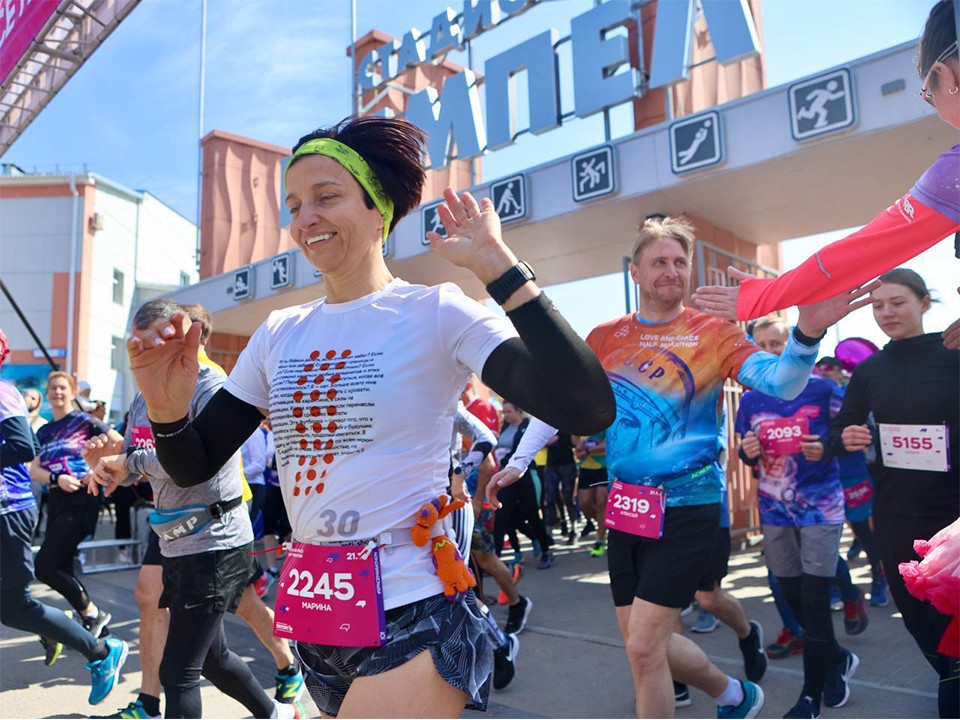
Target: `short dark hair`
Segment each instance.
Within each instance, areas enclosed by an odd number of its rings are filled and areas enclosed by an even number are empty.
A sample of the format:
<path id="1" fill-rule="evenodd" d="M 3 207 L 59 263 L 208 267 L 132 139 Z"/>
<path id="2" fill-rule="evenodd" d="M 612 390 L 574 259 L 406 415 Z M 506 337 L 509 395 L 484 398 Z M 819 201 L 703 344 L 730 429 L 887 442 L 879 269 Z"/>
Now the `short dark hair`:
<path id="1" fill-rule="evenodd" d="M 192 322 L 200 324 L 201 328 L 200 344 L 206 345 L 213 331 L 213 324 L 212 319 L 208 311 L 201 304 L 192 304 L 190 305 L 183 305 L 182 309 L 187 312 L 188 316 Z"/>
<path id="2" fill-rule="evenodd" d="M 134 328 L 141 330 L 145 329 L 154 322 L 159 319 L 168 319 L 178 312 L 183 311 L 183 307 L 172 300 L 163 298 L 148 301 L 141 305 L 134 316 L 133 323 Z"/>
<path id="3" fill-rule="evenodd" d="M 958 53 L 956 43 L 958 38 L 955 22 L 954 2 L 950 0 L 938 0 L 929 13 L 917 50 L 916 61 L 916 68 L 920 78 L 925 78 L 936 61 L 953 45 L 953 52 L 947 57 L 956 57 Z"/>
<path id="4" fill-rule="evenodd" d="M 837 368 L 842 368 L 842 364 L 838 359 L 832 356 L 824 356 L 816 361 L 815 366 L 818 367 L 825 366 Z"/>
<path id="5" fill-rule="evenodd" d="M 404 119 L 367 116 L 345 118 L 332 127 L 318 129 L 300 138 L 292 152 L 309 141 L 321 138 L 328 138 L 336 140 L 356 151 L 365 160 L 379 180 L 385 192 L 394 203 L 394 215 L 388 231 L 392 231 L 400 220 L 419 205 L 425 179 L 423 160 L 424 132 Z M 375 204 L 367 192 L 363 189 L 366 206 L 374 210 Z"/>

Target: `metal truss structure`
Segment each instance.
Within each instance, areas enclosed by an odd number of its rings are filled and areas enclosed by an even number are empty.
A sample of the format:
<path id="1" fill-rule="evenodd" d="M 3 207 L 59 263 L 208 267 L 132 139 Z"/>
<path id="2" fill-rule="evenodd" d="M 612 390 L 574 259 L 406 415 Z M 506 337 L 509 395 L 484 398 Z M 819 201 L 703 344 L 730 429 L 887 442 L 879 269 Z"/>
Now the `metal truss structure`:
<path id="1" fill-rule="evenodd" d="M 127 15 L 139 4 L 140 0 L 60 0 L 58 6 L 37 34 L 13 70 L 0 86 L 0 157 L 4 154 L 18 137 Z"/>

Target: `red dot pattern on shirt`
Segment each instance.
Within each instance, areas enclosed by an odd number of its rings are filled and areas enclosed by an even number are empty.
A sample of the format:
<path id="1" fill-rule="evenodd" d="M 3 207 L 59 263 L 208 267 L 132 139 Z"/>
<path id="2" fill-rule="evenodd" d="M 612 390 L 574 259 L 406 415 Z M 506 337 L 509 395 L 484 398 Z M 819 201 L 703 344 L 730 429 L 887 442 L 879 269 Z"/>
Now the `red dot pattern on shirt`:
<path id="1" fill-rule="evenodd" d="M 333 386 L 340 381 L 341 375 L 338 371 L 326 377 L 328 369 L 343 370 L 347 364 L 346 360 L 352 355 L 352 350 L 346 349 L 339 353 L 339 359 L 335 362 L 329 362 L 338 358 L 338 351 L 330 349 L 324 352 L 315 349 L 309 355 L 310 361 L 303 366 L 302 375 L 296 379 L 296 385 L 301 388 L 310 383 L 315 386 L 328 382 L 330 386 L 325 392 L 318 388 L 311 390 L 308 395 L 300 388 L 291 395 L 295 404 L 292 413 L 297 422 L 294 429 L 300 435 L 306 435 L 310 430 L 316 436 L 322 433 L 335 434 L 340 426 L 331 418 L 326 424 L 318 419 L 325 415 L 330 418 L 335 417 L 339 411 L 335 402 L 339 393 Z M 319 470 L 315 467 L 321 462 L 325 465 L 331 465 L 336 457 L 336 444 L 332 438 L 323 441 L 316 437 L 311 440 L 302 436 L 299 441 L 299 449 L 307 454 L 311 449 L 317 453 L 300 455 L 296 459 L 298 469 L 294 477 L 295 482 L 292 492 L 293 497 L 307 497 L 312 493 L 321 494 L 325 487 L 324 479 L 327 475 L 327 469 Z M 324 361 L 317 366 L 314 361 L 319 360 L 322 354 Z M 315 420 L 309 424 L 303 420 L 308 417 Z M 318 404 L 322 397 L 328 404 L 323 405 Z M 317 369 L 321 372 L 311 378 L 311 374 Z"/>

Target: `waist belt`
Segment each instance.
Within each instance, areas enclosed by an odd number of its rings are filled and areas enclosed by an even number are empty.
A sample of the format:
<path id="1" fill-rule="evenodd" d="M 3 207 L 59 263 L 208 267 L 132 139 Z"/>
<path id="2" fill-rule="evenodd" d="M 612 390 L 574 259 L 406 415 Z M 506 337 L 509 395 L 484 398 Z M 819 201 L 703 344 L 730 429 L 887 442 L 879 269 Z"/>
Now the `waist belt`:
<path id="1" fill-rule="evenodd" d="M 242 497 L 237 497 L 230 500 L 219 501 L 210 505 L 196 505 L 167 510 L 157 510 L 147 517 L 152 529 L 161 539 L 172 541 L 195 534 L 201 531 L 215 519 L 221 519 L 224 515 L 242 504 Z"/>

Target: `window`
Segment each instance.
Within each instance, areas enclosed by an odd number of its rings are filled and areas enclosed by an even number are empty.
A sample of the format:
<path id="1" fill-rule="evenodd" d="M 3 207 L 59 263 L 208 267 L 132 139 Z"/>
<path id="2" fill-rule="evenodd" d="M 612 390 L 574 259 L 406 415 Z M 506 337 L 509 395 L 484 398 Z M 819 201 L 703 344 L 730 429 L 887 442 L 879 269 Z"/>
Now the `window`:
<path id="1" fill-rule="evenodd" d="M 180 271 L 180 286 L 188 286 L 190 283 L 190 278 L 187 272 Z"/>
<path id="2" fill-rule="evenodd" d="M 117 269 L 114 269 L 113 274 L 113 302 L 117 304 L 123 304 L 124 286 L 124 273 Z"/>
<path id="3" fill-rule="evenodd" d="M 116 370 L 122 370 L 122 358 L 125 348 L 123 337 L 111 336 L 111 369 Z"/>

